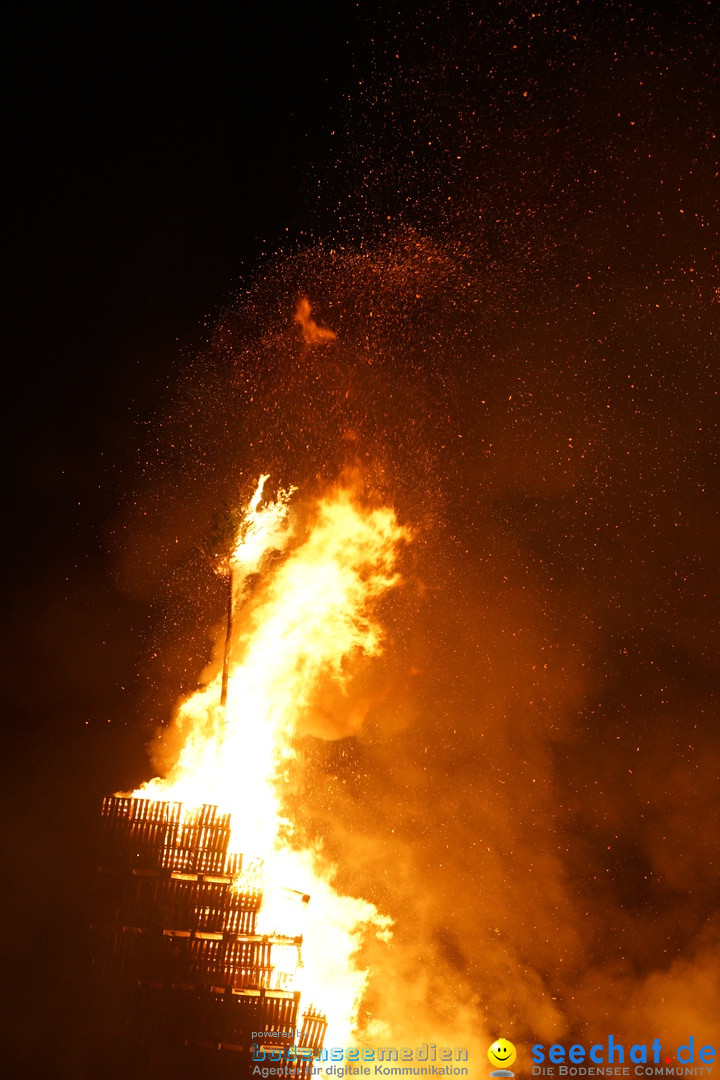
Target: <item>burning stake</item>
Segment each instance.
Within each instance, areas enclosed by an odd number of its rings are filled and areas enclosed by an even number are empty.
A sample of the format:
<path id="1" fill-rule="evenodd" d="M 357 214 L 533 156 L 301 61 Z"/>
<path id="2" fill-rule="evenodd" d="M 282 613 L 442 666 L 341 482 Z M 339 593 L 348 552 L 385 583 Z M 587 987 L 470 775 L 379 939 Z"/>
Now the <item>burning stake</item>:
<path id="1" fill-rule="evenodd" d="M 353 658 L 381 653 L 383 632 L 373 616 L 374 604 L 400 580 L 395 567 L 399 545 L 410 538 L 389 507 L 370 508 L 350 489 L 338 486 L 306 511 L 304 527 L 291 528 L 287 520 L 291 489 L 262 504 L 263 476 L 249 504 L 236 516 L 219 556 L 230 585 L 229 622 L 222 668 L 212 681 L 180 704 L 175 723 L 182 747 L 167 776 L 149 782 L 130 796 L 106 800 L 103 813 L 106 843 L 95 933 L 98 968 L 108 986 L 121 986 L 130 1010 L 129 1029 L 146 1045 L 249 1049 L 253 1030 L 290 1031 L 298 1024 L 299 991 L 327 1007 L 327 1038 L 342 1046 L 352 1039 L 369 973 L 358 962 L 358 949 L 368 932 L 388 940 L 390 923 L 370 902 L 338 893 L 333 886 L 335 868 L 323 858 L 320 843 L 302 846 L 295 840 L 286 793 L 290 766 L 297 758 L 297 725 L 313 714 L 319 689 L 331 684 L 346 688 Z M 301 1026 L 304 1047 L 322 1046 L 326 1018 L 310 1009 Z M 286 932 L 295 906 L 308 909 L 302 932 Z M 251 580 L 260 580 L 250 604 L 237 604 Z M 158 1074 L 178 1080 L 161 1055 Z M 262 857 L 249 865 L 238 852 Z"/>

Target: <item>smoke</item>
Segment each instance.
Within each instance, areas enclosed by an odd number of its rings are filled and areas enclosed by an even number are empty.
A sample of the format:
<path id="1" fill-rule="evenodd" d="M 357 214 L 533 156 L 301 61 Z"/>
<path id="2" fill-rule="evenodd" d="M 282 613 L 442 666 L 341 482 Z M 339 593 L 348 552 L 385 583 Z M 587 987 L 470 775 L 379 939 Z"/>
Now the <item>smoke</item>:
<path id="1" fill-rule="evenodd" d="M 425 68 L 426 52 L 374 90 L 393 122 L 362 144 L 359 193 L 347 198 L 345 213 L 367 239 L 343 238 L 273 262 L 255 286 L 230 306 L 186 376 L 161 432 L 157 457 L 125 518 L 135 548 L 121 569 L 129 591 L 160 587 L 153 567 L 172 570 L 165 644 L 167 672 L 157 696 L 186 687 L 210 656 L 208 607 L 220 616 L 219 596 L 192 547 L 219 502 L 262 471 L 311 500 L 351 467 L 369 498 L 390 502 L 416 536 L 403 568 L 404 585 L 384 602 L 385 653 L 358 671 L 348 696 L 328 692 L 306 720 L 296 783 L 302 828 L 339 864 L 338 887 L 372 901 L 396 921 L 392 946 L 372 946 L 374 971 L 361 1019 L 367 1031 L 411 1045 L 427 1040 L 484 1047 L 489 1033 L 523 1041 L 618 1033 L 679 1044 L 691 1035 L 717 1042 L 717 859 L 717 514 L 716 373 L 710 346 L 719 334 L 716 277 L 703 206 L 714 164 L 703 111 L 707 49 L 696 40 L 697 67 L 687 69 L 687 52 L 661 62 L 639 33 L 613 21 L 604 39 L 590 17 L 580 31 L 564 11 L 547 39 L 529 24 L 477 26 L 449 67 L 447 50 Z M 481 116 L 477 94 L 492 76 L 469 60 L 483 38 L 507 50 L 502 92 L 493 87 Z M 399 191 L 407 209 L 379 227 L 378 203 L 394 204 Z M 519 41 L 540 51 L 522 67 L 510 50 Z M 553 88 L 572 69 L 572 87 L 553 99 Z M 624 62 L 616 69 L 611 52 L 622 38 Z M 592 90 L 602 75 L 608 89 L 601 102 Z M 400 145 L 387 154 L 390 126 Z M 539 73 L 554 59 L 553 80 Z"/>

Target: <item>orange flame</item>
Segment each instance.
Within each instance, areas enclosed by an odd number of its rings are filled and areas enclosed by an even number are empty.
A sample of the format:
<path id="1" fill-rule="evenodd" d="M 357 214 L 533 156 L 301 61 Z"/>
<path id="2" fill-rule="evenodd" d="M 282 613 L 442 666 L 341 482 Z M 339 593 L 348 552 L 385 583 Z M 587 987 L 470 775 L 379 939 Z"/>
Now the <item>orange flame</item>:
<path id="1" fill-rule="evenodd" d="M 355 961 L 365 935 L 372 931 L 387 940 L 391 922 L 367 901 L 337 894 L 332 885 L 336 869 L 323 858 L 320 848 L 299 850 L 293 843 L 292 811 L 284 797 L 298 724 L 311 708 L 314 694 L 328 680 L 346 688 L 353 658 L 381 653 L 383 632 L 373 615 L 373 604 L 400 580 L 395 567 L 399 545 L 410 538 L 390 508 L 365 509 L 350 490 L 340 487 L 318 502 L 312 525 L 266 577 L 261 593 L 239 621 L 229 674 L 226 710 L 219 707 L 220 675 L 181 705 L 177 720 L 187 735 L 179 757 L 167 778 L 154 780 L 134 794 L 180 801 L 188 808 L 211 802 L 232 813 L 232 850 L 261 857 L 246 874 L 266 891 L 259 932 L 288 932 L 288 920 L 307 905 L 299 901 L 300 894 L 310 894 L 303 933 L 302 963 L 293 974 L 293 956 L 283 957 L 279 967 L 289 972 L 285 984 L 303 992 L 304 1004 L 315 1004 L 328 1014 L 328 1045 L 347 1045 L 352 1038 L 356 1014 L 369 975 Z M 275 500 L 262 506 L 263 475 L 241 521 L 231 559 L 240 579 L 260 568 L 266 554 L 289 545 L 288 502 L 293 489 L 279 492 Z"/>
<path id="2" fill-rule="evenodd" d="M 312 305 L 306 297 L 302 296 L 298 300 L 294 316 L 294 321 L 299 324 L 305 344 L 310 345 L 335 341 L 337 336 L 333 330 L 319 325 L 311 315 Z"/>
<path id="3" fill-rule="evenodd" d="M 291 534 L 287 524 L 288 503 L 296 488 L 280 489 L 275 500 L 262 505 L 263 491 L 269 475 L 263 474 L 259 479 L 256 489 L 243 515 L 229 560 L 234 570 L 244 577 L 259 570 L 262 559 L 271 550 L 282 550 Z"/>

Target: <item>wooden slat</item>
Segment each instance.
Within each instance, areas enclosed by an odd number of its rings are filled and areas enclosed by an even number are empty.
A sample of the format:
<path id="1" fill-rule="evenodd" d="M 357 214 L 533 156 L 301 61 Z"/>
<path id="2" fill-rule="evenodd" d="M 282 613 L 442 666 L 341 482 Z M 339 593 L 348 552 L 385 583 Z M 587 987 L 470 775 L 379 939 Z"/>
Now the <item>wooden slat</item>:
<path id="1" fill-rule="evenodd" d="M 244 865 L 242 856 L 228 853 L 231 817 L 210 804 L 187 812 L 180 803 L 114 796 L 103 801 L 102 816 L 105 840 L 93 927 L 94 949 L 98 974 L 110 984 L 122 987 L 133 1008 L 138 1032 L 144 1031 L 148 1040 L 166 1039 L 177 1045 L 190 1045 L 248 1051 L 253 1030 L 275 1031 L 280 1045 L 291 1039 L 297 1027 L 300 995 L 289 987 L 291 975 L 277 969 L 273 961 L 273 946 L 301 945 L 301 937 L 256 934 L 256 921 L 263 897 L 259 889 L 237 889 L 234 884 Z M 321 1047 L 327 1020 L 319 1013 L 307 1012 L 303 1018 L 303 1043 L 312 1048 Z"/>

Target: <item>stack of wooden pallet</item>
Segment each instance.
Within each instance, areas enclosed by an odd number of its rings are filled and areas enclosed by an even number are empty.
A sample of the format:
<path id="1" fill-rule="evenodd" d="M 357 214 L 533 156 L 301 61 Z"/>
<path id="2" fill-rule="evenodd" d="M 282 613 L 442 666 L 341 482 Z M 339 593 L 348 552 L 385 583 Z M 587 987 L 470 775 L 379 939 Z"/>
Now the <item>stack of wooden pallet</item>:
<path id="1" fill-rule="evenodd" d="M 237 886 L 243 857 L 229 854 L 230 817 L 211 805 L 187 811 L 178 803 L 120 797 L 105 798 L 102 810 L 103 837 L 93 931 L 95 969 L 102 983 L 121 996 L 126 1013 L 128 1035 L 142 1047 L 154 1046 L 160 1060 L 163 1046 L 176 1053 L 180 1046 L 209 1079 L 212 1075 L 252 1076 L 251 1062 L 266 1046 L 294 1060 L 299 1046 L 316 1054 L 322 1047 L 327 1022 L 320 1013 L 308 1012 L 299 1019 L 300 995 L 292 985 L 303 939 L 296 936 L 257 934 L 256 923 L 263 896 L 258 888 Z M 297 1062 L 283 1075 L 301 1077 L 310 1075 L 310 1064 Z M 283 970 L 273 962 L 275 948 L 280 945 L 285 967 L 294 955 L 292 970 Z M 299 903 L 310 899 L 298 894 Z"/>

